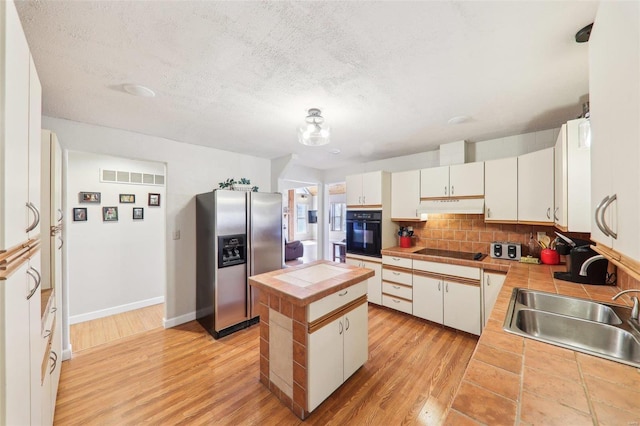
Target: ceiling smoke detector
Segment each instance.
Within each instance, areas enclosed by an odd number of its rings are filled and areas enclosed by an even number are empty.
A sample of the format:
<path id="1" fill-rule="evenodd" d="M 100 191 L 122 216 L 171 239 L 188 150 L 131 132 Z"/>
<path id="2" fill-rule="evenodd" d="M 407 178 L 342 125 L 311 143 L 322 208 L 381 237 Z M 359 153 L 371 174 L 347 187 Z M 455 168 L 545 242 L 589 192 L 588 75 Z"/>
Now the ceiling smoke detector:
<path id="1" fill-rule="evenodd" d="M 122 89 L 128 93 L 135 96 L 148 97 L 155 97 L 155 92 L 147 87 L 141 85 L 133 84 L 124 84 Z"/>
<path id="2" fill-rule="evenodd" d="M 299 142 L 304 145 L 311 146 L 320 146 L 328 144 L 330 141 L 330 130 L 329 126 L 325 124 L 325 120 L 321 114 L 321 110 L 317 108 L 312 108 L 308 110 L 308 115 L 305 120 L 305 124 L 298 129 Z"/>

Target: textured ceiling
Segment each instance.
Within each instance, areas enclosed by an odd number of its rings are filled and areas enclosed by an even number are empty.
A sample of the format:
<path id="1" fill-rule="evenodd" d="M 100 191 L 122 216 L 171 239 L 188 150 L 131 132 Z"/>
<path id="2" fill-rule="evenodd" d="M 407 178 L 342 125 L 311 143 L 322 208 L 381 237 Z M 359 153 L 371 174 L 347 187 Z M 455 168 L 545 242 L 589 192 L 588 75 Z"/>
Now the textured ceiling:
<path id="1" fill-rule="evenodd" d="M 300 164 L 322 169 L 436 149 L 439 144 L 459 140 L 475 141 L 556 127 L 581 113 L 581 103 L 588 92 L 588 47 L 574 42 L 575 31 L 594 21 L 598 2 L 579 1 L 441 2 L 350 2 L 343 1 L 285 2 L 130 1 L 114 2 L 62 1 L 17 1 L 17 5 L 43 86 L 43 111 L 45 115 L 128 130 L 185 142 L 271 158 L 296 153 Z M 296 131 L 310 107 L 319 107 L 332 129 L 332 143 L 324 147 L 306 147 L 298 144 Z M 122 92 L 123 83 L 144 84 L 158 93 L 156 98 L 135 97 Z M 469 115 L 472 121 L 452 126 L 446 120 L 456 115 Z M 343 152 L 337 156 L 328 152 L 336 147 Z"/>

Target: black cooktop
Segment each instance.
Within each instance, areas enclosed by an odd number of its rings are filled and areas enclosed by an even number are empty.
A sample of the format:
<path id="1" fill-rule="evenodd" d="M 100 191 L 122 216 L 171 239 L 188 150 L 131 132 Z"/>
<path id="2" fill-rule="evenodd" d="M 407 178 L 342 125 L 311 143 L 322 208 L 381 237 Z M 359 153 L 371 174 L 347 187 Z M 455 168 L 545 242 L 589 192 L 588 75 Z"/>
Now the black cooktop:
<path id="1" fill-rule="evenodd" d="M 451 251 L 447 250 L 433 249 L 425 248 L 414 253 L 419 254 L 432 256 L 445 257 L 467 260 L 476 260 L 480 261 L 488 255 L 480 253 L 482 255 L 477 259 L 475 258 L 478 253 L 467 252 Z"/>

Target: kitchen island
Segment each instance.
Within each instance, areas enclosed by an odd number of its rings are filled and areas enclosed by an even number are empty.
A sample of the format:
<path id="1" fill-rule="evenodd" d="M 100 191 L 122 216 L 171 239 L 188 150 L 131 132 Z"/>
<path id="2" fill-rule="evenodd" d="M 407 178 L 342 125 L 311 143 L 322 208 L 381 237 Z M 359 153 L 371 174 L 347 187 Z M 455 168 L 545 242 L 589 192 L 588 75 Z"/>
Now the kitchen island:
<path id="1" fill-rule="evenodd" d="M 368 355 L 368 336 L 367 279 L 374 275 L 373 270 L 327 261 L 318 261 L 250 277 L 249 284 L 260 290 L 258 311 L 260 316 L 260 381 L 278 397 L 299 419 L 304 419 L 323 401 L 367 361 Z"/>

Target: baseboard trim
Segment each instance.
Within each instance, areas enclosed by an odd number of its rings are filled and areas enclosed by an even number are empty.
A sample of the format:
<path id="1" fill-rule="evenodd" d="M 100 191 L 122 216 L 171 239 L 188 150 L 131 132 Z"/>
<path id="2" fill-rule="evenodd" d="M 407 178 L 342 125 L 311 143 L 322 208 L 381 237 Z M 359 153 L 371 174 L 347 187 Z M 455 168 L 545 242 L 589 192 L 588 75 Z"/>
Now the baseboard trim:
<path id="1" fill-rule="evenodd" d="M 72 349 L 70 344 L 68 349 L 63 349 L 62 354 L 62 361 L 64 361 L 68 360 L 72 358 Z"/>
<path id="2" fill-rule="evenodd" d="M 190 313 L 167 319 L 163 319 L 163 326 L 165 329 L 174 327 L 191 321 L 196 320 L 196 311 Z"/>
<path id="3" fill-rule="evenodd" d="M 154 305 L 164 303 L 164 296 L 153 298 L 114 307 L 101 310 L 73 316 L 69 316 L 69 324 L 71 325 L 91 320 L 105 317 L 121 313 Z"/>

